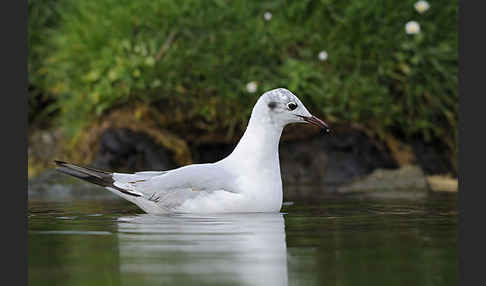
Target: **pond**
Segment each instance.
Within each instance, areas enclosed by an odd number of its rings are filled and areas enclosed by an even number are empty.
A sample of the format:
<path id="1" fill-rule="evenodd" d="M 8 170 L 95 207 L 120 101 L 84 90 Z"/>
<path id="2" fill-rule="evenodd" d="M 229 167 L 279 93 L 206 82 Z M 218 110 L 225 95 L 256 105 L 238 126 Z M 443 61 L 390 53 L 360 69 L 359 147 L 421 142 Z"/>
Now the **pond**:
<path id="1" fill-rule="evenodd" d="M 457 194 L 441 194 L 431 193 L 415 198 L 371 198 L 360 196 L 328 195 L 318 199 L 286 202 L 281 213 L 271 214 L 179 215 L 164 216 L 144 214 L 135 206 L 112 195 L 90 197 L 70 195 L 57 198 L 29 195 L 28 224 L 28 285 L 457 285 L 458 275 L 458 224 Z M 93 194 L 103 192 L 102 188 L 94 187 Z"/>

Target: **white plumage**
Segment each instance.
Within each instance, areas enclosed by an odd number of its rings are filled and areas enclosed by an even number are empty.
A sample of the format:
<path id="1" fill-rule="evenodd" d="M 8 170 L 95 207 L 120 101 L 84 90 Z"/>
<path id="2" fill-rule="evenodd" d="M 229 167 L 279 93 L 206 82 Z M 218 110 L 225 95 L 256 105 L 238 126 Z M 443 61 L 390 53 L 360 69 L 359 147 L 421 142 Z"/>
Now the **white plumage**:
<path id="1" fill-rule="evenodd" d="M 278 151 L 279 140 L 283 129 L 288 123 L 308 122 L 328 130 L 327 124 L 311 115 L 298 98 L 286 89 L 280 88 L 265 93 L 259 98 L 253 109 L 246 131 L 231 154 L 218 162 L 206 164 L 194 164 L 167 171 L 155 171 L 139 172 L 132 174 L 103 172 L 62 162 L 57 162 L 59 166 L 58 170 L 88 181 L 101 185 L 135 204 L 148 213 L 210 213 L 233 212 L 278 212 L 282 205 L 283 196 Z"/>

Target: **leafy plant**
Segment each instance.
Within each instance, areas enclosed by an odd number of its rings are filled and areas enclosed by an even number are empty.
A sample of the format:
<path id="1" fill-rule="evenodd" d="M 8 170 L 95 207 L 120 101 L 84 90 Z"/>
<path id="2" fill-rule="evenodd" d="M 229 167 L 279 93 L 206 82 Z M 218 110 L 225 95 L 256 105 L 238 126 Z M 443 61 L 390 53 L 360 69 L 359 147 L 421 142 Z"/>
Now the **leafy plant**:
<path id="1" fill-rule="evenodd" d="M 447 144 L 451 150 L 456 150 L 457 142 L 458 62 L 457 1 L 433 5 L 423 15 L 414 10 L 414 1 L 406 0 L 378 1 L 302 0 L 246 1 L 242 0 L 186 1 L 72 0 L 31 1 L 29 5 L 29 59 L 33 68 L 29 68 L 29 79 L 32 85 L 55 97 L 55 105 L 61 109 L 58 119 L 62 127 L 74 136 L 95 118 L 103 115 L 107 110 L 135 102 L 144 102 L 157 109 L 161 101 L 170 99 L 170 103 L 184 102 L 189 107 L 188 114 L 197 114 L 209 125 L 221 125 L 231 130 L 235 124 L 244 125 L 251 110 L 251 105 L 262 92 L 277 87 L 287 87 L 301 97 L 312 110 L 335 122 L 358 122 L 382 135 L 390 131 L 405 136 L 420 136 L 428 140 L 438 140 Z M 415 19 L 420 25 L 420 34 L 406 34 L 404 24 Z M 254 81 L 258 85 L 256 93 L 247 92 L 247 83 Z M 326 50 L 327 58 L 321 61 L 317 54 Z M 272 14 L 270 21 L 264 18 L 265 11 Z M 45 14 L 36 12 L 43 9 Z"/>

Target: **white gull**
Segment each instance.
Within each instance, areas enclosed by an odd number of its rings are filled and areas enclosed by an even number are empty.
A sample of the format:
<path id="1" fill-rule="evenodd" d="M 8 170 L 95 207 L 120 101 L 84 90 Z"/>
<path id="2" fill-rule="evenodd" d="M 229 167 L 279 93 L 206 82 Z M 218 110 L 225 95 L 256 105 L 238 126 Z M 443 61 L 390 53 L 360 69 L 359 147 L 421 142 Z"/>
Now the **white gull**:
<path id="1" fill-rule="evenodd" d="M 321 120 L 311 115 L 299 99 L 287 89 L 279 88 L 267 92 L 260 96 L 253 109 L 246 131 L 231 154 L 216 163 L 194 164 L 166 171 L 145 171 L 132 174 L 101 171 L 64 162 L 56 161 L 59 171 L 102 186 L 116 194 L 139 206 L 144 212 L 157 214 L 176 213 L 274 212 L 281 210 L 283 197 L 278 148 L 282 131 L 285 126 L 292 123 L 311 123 L 329 131 L 328 126 Z"/>

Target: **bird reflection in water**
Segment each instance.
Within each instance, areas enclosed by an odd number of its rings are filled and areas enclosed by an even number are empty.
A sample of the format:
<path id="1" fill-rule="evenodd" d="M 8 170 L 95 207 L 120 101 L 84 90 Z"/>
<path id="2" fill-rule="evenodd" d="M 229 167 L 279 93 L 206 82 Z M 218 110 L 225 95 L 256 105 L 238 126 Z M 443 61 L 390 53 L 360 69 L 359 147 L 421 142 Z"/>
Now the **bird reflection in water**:
<path id="1" fill-rule="evenodd" d="M 257 213 L 253 214 L 189 215 L 172 215 L 168 216 L 145 214 L 118 218 L 120 273 L 122 277 L 136 275 L 138 279 L 143 278 L 145 284 L 152 282 L 153 284 L 170 283 L 201 285 L 211 285 L 231 283 L 237 285 L 287 285 L 287 258 L 284 217 L 282 213 Z"/>

